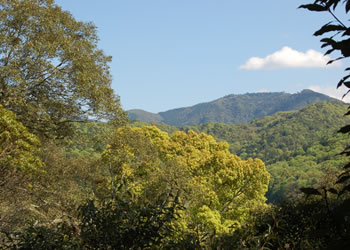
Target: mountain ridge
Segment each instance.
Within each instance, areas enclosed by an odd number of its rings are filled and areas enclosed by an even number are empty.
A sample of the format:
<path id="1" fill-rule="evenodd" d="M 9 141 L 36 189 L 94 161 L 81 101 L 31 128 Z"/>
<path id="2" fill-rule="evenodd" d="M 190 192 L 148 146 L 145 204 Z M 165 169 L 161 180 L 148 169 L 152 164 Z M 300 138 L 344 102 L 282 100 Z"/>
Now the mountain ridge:
<path id="1" fill-rule="evenodd" d="M 285 111 L 299 110 L 307 105 L 323 101 L 329 101 L 343 103 L 342 101 L 308 89 L 305 89 L 298 93 L 293 94 L 282 92 L 249 93 L 243 94 L 231 94 L 214 100 L 209 102 L 200 103 L 192 106 L 173 109 L 157 113 L 153 113 L 138 109 L 129 110 L 127 112 L 131 120 L 137 120 L 145 122 L 161 122 L 169 125 L 180 126 L 187 126 L 213 122 L 219 122 L 227 124 L 234 124 L 245 123 L 274 114 L 278 112 Z"/>

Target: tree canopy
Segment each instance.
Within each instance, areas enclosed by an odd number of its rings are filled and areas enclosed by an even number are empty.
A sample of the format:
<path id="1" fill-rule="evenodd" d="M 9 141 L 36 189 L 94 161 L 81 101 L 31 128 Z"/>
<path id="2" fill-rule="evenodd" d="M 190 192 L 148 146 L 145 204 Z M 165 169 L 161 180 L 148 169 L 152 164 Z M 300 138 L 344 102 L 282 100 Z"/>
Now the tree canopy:
<path id="1" fill-rule="evenodd" d="M 70 131 L 71 121 L 85 121 L 89 119 L 104 119 L 116 121 L 122 121 L 125 117 L 124 113 L 120 107 L 119 97 L 115 95 L 110 87 L 111 77 L 108 64 L 112 58 L 105 55 L 97 46 L 98 39 L 95 26 L 91 23 L 86 23 L 75 20 L 69 12 L 64 11 L 51 0 L 0 0 L 0 102 L 5 108 L 14 112 L 19 120 L 28 128 L 37 134 L 49 136 L 64 136 Z"/>
<path id="2" fill-rule="evenodd" d="M 234 230 L 249 217 L 249 211 L 263 204 L 265 200 L 264 194 L 267 190 L 269 176 L 262 161 L 255 159 L 242 160 L 229 152 L 227 143 L 221 142 L 216 142 L 214 138 L 205 134 L 198 134 L 192 131 L 187 133 L 179 131 L 172 134 L 171 136 L 155 127 L 130 128 L 126 127 L 116 130 L 111 143 L 103 154 L 102 159 L 108 171 L 109 181 L 114 189 L 118 190 L 122 189 L 136 197 L 142 195 L 144 200 L 152 200 L 164 192 L 174 197 L 180 192 L 179 198 L 186 209 L 182 215 L 178 231 L 184 230 L 198 236 L 199 241 L 206 240 L 209 236 Z"/>

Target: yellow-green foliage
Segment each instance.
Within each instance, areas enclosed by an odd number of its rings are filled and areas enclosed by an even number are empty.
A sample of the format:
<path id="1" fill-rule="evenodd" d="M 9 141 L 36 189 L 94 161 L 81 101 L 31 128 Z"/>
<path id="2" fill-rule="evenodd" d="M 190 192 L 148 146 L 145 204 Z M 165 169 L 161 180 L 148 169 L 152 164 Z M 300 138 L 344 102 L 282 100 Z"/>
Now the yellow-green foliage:
<path id="1" fill-rule="evenodd" d="M 5 109 L 0 105 L 0 167 L 3 172 L 9 169 L 18 169 L 30 172 L 38 170 L 42 165 L 42 163 L 38 155 L 40 143 L 38 139 L 25 128 L 20 122 L 16 121 L 16 116 L 11 112 Z"/>
<path id="2" fill-rule="evenodd" d="M 242 160 L 237 156 L 230 153 L 228 144 L 224 142 L 217 142 L 213 137 L 203 133 L 199 134 L 192 131 L 187 133 L 179 131 L 172 134 L 171 136 L 155 127 L 148 126 L 140 128 L 132 128 L 128 127 L 116 129 L 111 143 L 102 155 L 102 161 L 111 174 L 112 189 L 121 186 L 136 196 L 142 196 L 142 199 L 150 200 L 154 199 L 164 192 L 181 192 L 180 200 L 186 209 L 177 225 L 185 229 L 202 235 L 216 233 L 222 233 L 232 231 L 248 218 L 249 211 L 265 202 L 265 195 L 268 185 L 269 176 L 262 161 L 257 159 Z"/>

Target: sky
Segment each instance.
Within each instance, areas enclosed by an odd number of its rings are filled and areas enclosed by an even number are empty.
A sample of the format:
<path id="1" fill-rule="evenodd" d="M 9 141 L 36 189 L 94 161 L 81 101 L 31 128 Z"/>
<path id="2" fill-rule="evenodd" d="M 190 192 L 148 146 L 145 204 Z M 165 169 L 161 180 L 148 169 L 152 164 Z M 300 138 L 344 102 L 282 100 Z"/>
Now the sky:
<path id="1" fill-rule="evenodd" d="M 113 78 L 112 87 L 120 97 L 122 106 L 125 110 L 140 109 L 155 113 L 171 109 L 190 106 L 200 103 L 211 101 L 230 94 L 240 94 L 256 92 L 281 92 L 296 93 L 306 88 L 335 97 L 341 97 L 345 90 L 336 90 L 336 84 L 344 74 L 346 60 L 326 67 L 326 62 L 331 58 L 337 58 L 336 54 L 327 59 L 322 55 L 326 50 L 320 48 L 319 38 L 311 35 L 320 27 L 333 19 L 328 13 L 314 13 L 297 7 L 314 1 L 310 0 L 254 0 L 248 1 L 226 0 L 56 0 L 57 4 L 71 13 L 78 21 L 93 22 L 97 27 L 98 35 L 100 39 L 98 47 L 113 58 L 110 67 Z M 345 17 L 340 11 L 339 17 Z"/>

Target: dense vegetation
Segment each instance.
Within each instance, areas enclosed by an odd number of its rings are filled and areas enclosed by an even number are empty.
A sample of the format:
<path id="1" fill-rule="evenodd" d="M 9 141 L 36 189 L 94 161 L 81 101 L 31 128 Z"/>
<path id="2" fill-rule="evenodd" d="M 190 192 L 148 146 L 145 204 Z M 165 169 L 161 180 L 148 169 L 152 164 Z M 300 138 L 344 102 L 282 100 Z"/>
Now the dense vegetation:
<path id="1" fill-rule="evenodd" d="M 267 194 L 268 202 L 279 203 L 287 198 L 294 198 L 302 192 L 297 191 L 302 187 L 316 185 L 322 180 L 329 178 L 329 182 L 346 162 L 346 158 L 339 153 L 350 144 L 348 137 L 338 133 L 339 128 L 350 122 L 349 118 L 343 116 L 348 108 L 346 104 L 334 102 L 321 102 L 316 104 L 309 105 L 297 111 L 280 112 L 274 115 L 243 124 L 208 123 L 194 126 L 178 127 L 170 126 L 163 123 L 154 125 L 171 134 L 177 130 L 187 131 L 192 130 L 198 133 L 202 132 L 211 135 L 219 140 L 228 142 L 230 146 L 230 151 L 243 159 L 256 158 L 262 159 L 271 177 Z M 132 126 L 143 126 L 148 124 L 133 121 Z"/>
<path id="2" fill-rule="evenodd" d="M 126 125 L 125 115 L 111 89 L 107 62 L 110 60 L 96 46 L 97 38 L 95 28 L 90 24 L 78 22 L 68 13 L 63 11 L 51 0 L 0 0 L 0 95 L 0 247 L 7 249 L 283 249 L 341 249 L 349 246 L 350 186 L 350 164 L 345 165 L 345 170 L 339 175 L 331 175 L 345 160 L 335 154 L 345 146 L 344 155 L 349 156 L 348 137 L 336 134 L 337 126 L 343 126 L 340 132 L 349 133 L 349 121 L 341 118 L 346 109 L 342 103 L 318 103 L 296 111 L 284 112 L 246 124 L 232 125 L 213 123 L 190 127 L 177 128 L 163 124 L 158 125 L 169 134 L 154 126 L 146 126 L 141 121 Z M 291 191 L 302 185 L 318 184 L 301 188 L 305 196 L 277 205 L 265 204 L 270 176 L 262 160 L 266 162 L 272 175 L 269 194 L 270 200 L 278 202 L 296 193 Z M 328 10 L 340 1 L 331 0 L 303 6 L 312 10 Z M 107 122 L 87 122 L 91 119 L 104 118 Z M 350 1 L 346 1 L 346 10 L 350 11 Z M 216 135 L 218 141 L 206 133 Z M 305 90 L 303 94 L 314 94 Z"/>
<path id="3" fill-rule="evenodd" d="M 229 95 L 211 102 L 198 104 L 194 106 L 185 108 L 180 108 L 155 114 L 140 110 L 128 110 L 129 119 L 147 122 L 161 122 L 169 125 L 182 126 L 216 122 L 230 124 L 246 123 L 256 119 L 271 115 L 281 111 L 297 110 L 303 108 L 304 106 L 322 101 L 329 101 L 340 102 L 340 101 L 319 93 L 314 92 L 310 90 L 304 90 L 299 93 L 294 94 L 290 94 L 282 92 L 278 93 L 255 93 L 239 95 Z"/>
<path id="4" fill-rule="evenodd" d="M 324 102 L 310 105 L 298 111 L 282 112 L 275 115 L 256 120 L 250 123 L 234 125 L 216 123 L 204 124 L 197 126 L 185 127 L 184 130 L 191 129 L 198 132 L 203 132 L 212 135 L 216 138 L 227 141 L 230 145 L 231 152 L 238 155 L 243 159 L 254 158 L 259 158 L 263 160 L 267 166 L 269 172 L 272 176 L 269 189 L 267 195 L 269 202 L 279 202 L 284 199 L 296 194 L 296 190 L 304 186 L 310 186 L 319 182 L 327 172 L 328 175 L 337 171 L 345 164 L 345 158 L 339 154 L 350 142 L 347 136 L 336 133 L 339 128 L 350 122 L 349 118 L 344 119 L 343 115 L 347 109 L 345 104 L 329 102 Z"/>

